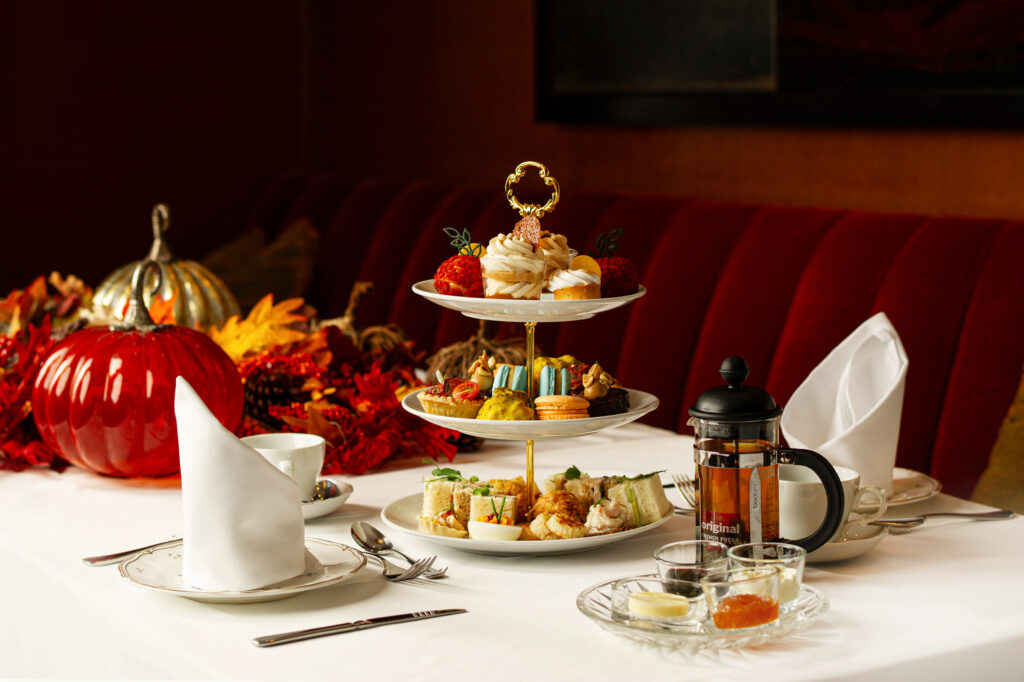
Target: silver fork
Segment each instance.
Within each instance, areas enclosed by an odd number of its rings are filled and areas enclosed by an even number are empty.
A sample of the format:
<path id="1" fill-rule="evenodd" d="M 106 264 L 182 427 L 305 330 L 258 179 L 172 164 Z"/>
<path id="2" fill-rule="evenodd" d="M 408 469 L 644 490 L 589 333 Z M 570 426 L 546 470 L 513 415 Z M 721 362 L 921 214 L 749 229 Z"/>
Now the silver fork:
<path id="1" fill-rule="evenodd" d="M 407 568 L 403 570 L 388 561 L 379 555 L 368 553 L 367 556 L 372 556 L 381 562 L 383 569 L 383 576 L 387 581 L 394 582 L 400 582 L 414 579 L 419 577 L 430 568 L 436 557 L 434 556 L 425 557 L 414 562 Z"/>
<path id="2" fill-rule="evenodd" d="M 695 482 L 684 475 L 678 474 L 672 474 L 671 478 L 677 490 L 686 503 L 689 504 L 691 509 L 696 509 L 696 501 Z"/>

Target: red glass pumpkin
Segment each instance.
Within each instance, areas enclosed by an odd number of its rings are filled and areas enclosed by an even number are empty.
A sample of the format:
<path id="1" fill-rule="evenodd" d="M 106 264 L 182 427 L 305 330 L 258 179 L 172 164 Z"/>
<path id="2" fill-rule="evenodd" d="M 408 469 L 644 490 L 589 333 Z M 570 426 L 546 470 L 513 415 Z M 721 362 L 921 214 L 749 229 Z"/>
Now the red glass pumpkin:
<path id="1" fill-rule="evenodd" d="M 123 324 L 108 328 L 88 328 L 74 333 L 54 347 L 37 376 L 32 399 L 34 419 L 45 442 L 72 463 L 105 475 L 124 477 L 161 477 L 179 472 L 179 464 L 174 403 L 175 378 L 183 376 L 224 426 L 233 431 L 242 416 L 243 388 L 235 365 L 218 345 L 203 334 L 190 328 L 155 324 L 144 307 L 141 290 L 146 271 L 157 266 L 148 260 L 137 267 L 132 281 L 133 295 Z"/>

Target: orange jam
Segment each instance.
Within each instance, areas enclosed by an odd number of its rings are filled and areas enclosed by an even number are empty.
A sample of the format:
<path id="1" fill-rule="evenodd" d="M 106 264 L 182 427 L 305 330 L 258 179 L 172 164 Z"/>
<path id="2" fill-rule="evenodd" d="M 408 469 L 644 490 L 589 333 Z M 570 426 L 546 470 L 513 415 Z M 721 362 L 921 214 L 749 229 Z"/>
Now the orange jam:
<path id="1" fill-rule="evenodd" d="M 712 615 L 716 627 L 722 629 L 728 629 L 752 627 L 772 622 L 778 618 L 779 610 L 779 603 L 763 596 L 751 594 L 739 594 L 724 598 L 719 604 L 718 608 Z"/>

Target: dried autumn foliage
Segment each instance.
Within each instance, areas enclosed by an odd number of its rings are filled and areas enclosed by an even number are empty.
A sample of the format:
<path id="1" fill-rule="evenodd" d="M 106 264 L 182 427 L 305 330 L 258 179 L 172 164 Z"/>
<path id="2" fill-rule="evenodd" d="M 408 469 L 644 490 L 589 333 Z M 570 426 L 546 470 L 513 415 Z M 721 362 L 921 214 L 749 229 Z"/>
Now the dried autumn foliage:
<path id="1" fill-rule="evenodd" d="M 253 308 L 247 317 L 243 320 L 237 315 L 230 317 L 221 329 L 211 328 L 208 334 L 236 363 L 248 355 L 261 352 L 272 347 L 299 341 L 306 338 L 307 332 L 296 328 L 292 325 L 308 323 L 308 317 L 294 312 L 303 306 L 305 302 L 300 298 L 292 298 L 273 304 L 273 294 L 267 294 Z"/>

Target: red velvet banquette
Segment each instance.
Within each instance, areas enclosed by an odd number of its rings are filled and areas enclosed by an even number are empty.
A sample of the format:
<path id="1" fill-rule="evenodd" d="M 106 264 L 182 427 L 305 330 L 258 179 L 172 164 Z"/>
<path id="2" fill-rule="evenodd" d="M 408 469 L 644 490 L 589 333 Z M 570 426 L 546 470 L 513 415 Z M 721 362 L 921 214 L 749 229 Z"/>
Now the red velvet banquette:
<path id="1" fill-rule="evenodd" d="M 782 405 L 826 353 L 873 313 L 884 311 L 899 331 L 910 360 L 897 465 L 932 473 L 952 495 L 970 496 L 1020 381 L 1024 354 L 1024 223 L 1003 220 L 883 214 L 827 209 L 781 207 L 609 192 L 564 192 L 561 202 L 543 222 L 545 228 L 568 235 L 570 245 L 583 252 L 593 247 L 598 234 L 624 227 L 619 253 L 634 260 L 649 294 L 634 304 L 584 322 L 538 325 L 538 342 L 547 354 L 569 353 L 604 364 L 622 383 L 659 395 L 662 405 L 647 422 L 686 433 L 686 411 L 701 391 L 720 382 L 716 371 L 726 355 L 741 354 L 752 366 L 749 382 L 765 386 Z M 517 217 L 498 188 L 478 188 L 428 181 L 355 180 L 325 175 L 292 174 L 275 181 L 253 211 L 252 222 L 272 236 L 299 220 L 309 220 L 320 234 L 316 270 L 307 298 L 328 316 L 342 313 L 354 280 L 373 280 L 377 288 L 360 309 L 360 325 L 393 321 L 429 350 L 470 336 L 477 322 L 430 304 L 410 291 L 413 282 L 430 278 L 438 264 L 452 252 L 442 227 L 468 228 L 478 242 L 511 229 Z"/>

